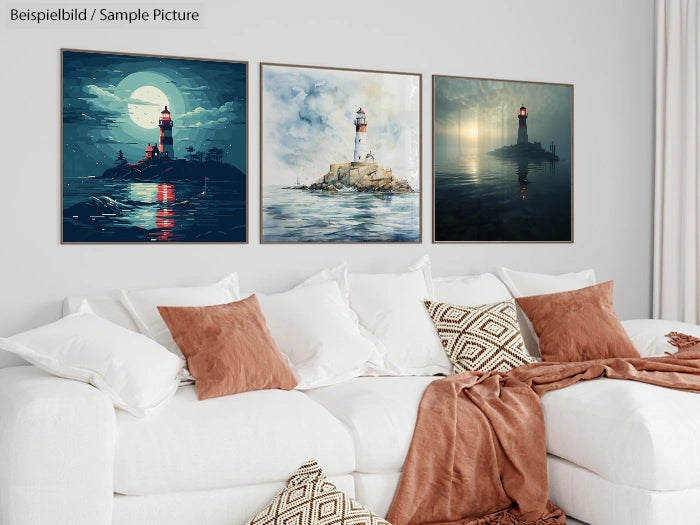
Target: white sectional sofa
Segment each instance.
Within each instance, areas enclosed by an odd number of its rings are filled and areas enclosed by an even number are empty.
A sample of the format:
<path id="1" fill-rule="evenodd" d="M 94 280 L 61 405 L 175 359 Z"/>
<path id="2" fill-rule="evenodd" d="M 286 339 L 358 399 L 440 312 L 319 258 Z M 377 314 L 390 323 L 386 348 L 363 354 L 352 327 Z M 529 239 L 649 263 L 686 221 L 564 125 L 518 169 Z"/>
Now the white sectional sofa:
<path id="1" fill-rule="evenodd" d="M 315 458 L 333 483 L 382 517 L 386 515 L 399 479 L 423 390 L 440 375 L 387 375 L 368 374 L 302 390 L 260 390 L 199 401 L 193 384 L 180 386 L 172 397 L 140 418 L 116 407 L 103 392 L 84 382 L 61 378 L 30 365 L 0 367 L 0 525 L 202 525 L 244 525 L 283 487 L 290 474 L 305 461 Z M 591 525 L 700 525 L 695 503 L 700 500 L 700 395 L 627 381 L 602 379 L 578 384 L 542 396 L 546 424 L 550 498 L 568 514 Z M 505 288 L 493 289 L 494 277 L 437 279 L 429 283 L 427 292 L 448 301 L 495 299 Z M 662 335 L 673 330 L 700 335 L 700 327 L 660 321 L 629 321 L 623 323 L 642 356 L 671 350 Z M 95 312 L 135 329 L 117 299 L 91 299 Z M 367 310 L 354 300 L 350 275 L 350 305 L 357 304 L 360 322 Z M 0 366 L 20 363 L 0 356 Z M 75 309 L 75 301 L 66 301 L 66 311 Z M 375 332 L 386 336 L 375 324 Z"/>

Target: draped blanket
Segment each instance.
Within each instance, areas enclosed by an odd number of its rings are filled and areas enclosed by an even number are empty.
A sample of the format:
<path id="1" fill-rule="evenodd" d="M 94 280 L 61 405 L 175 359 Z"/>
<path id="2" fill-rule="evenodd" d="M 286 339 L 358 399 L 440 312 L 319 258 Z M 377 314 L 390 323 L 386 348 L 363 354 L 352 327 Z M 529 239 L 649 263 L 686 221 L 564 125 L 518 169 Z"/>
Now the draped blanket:
<path id="1" fill-rule="evenodd" d="M 650 358 L 607 359 L 572 363 L 537 363 L 517 368 L 507 373 L 466 372 L 431 383 L 422 398 L 415 429 L 400 481 L 387 520 L 394 525 L 462 524 L 467 525 L 564 525 L 566 521 L 563 512 L 548 501 L 548 492 L 544 420 L 539 398 L 542 394 L 582 381 L 604 377 L 639 381 L 675 389 L 700 392 L 700 345 L 676 345 L 682 348 L 675 355 Z"/>

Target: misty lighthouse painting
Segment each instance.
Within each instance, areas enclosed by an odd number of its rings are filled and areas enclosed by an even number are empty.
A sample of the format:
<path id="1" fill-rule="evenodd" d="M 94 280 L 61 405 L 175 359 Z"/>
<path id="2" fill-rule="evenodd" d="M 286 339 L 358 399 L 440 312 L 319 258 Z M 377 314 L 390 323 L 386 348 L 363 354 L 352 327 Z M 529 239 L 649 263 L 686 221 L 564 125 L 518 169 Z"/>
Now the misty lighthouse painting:
<path id="1" fill-rule="evenodd" d="M 211 60 L 72 50 L 62 50 L 62 243 L 247 243 L 247 62 Z"/>
<path id="2" fill-rule="evenodd" d="M 441 76 L 433 76 L 433 121 L 433 200 L 433 238 L 435 242 L 573 242 L 573 171 L 573 85 Z"/>
<path id="3" fill-rule="evenodd" d="M 420 204 L 421 136 L 421 78 L 420 74 L 384 72 L 274 64 L 261 64 L 261 242 L 266 243 L 372 243 L 421 242 Z"/>

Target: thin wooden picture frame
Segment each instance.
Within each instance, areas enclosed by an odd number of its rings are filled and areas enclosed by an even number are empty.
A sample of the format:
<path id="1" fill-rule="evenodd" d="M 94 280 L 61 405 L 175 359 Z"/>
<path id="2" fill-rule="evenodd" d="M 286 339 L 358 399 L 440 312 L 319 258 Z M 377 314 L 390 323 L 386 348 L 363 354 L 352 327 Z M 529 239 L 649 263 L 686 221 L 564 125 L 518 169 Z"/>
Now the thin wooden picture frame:
<path id="1" fill-rule="evenodd" d="M 433 158 L 432 162 L 433 200 L 433 243 L 574 243 L 574 111 L 574 85 L 570 84 L 438 75 L 432 75 L 433 95 Z"/>
<path id="2" fill-rule="evenodd" d="M 417 73 L 379 71 L 263 62 L 260 66 L 260 241 L 264 244 L 320 243 L 329 244 L 384 243 L 421 243 L 422 234 L 422 75 Z"/>
<path id="3" fill-rule="evenodd" d="M 248 61 L 243 61 L 66 49 L 61 49 L 61 244 L 248 243 Z"/>

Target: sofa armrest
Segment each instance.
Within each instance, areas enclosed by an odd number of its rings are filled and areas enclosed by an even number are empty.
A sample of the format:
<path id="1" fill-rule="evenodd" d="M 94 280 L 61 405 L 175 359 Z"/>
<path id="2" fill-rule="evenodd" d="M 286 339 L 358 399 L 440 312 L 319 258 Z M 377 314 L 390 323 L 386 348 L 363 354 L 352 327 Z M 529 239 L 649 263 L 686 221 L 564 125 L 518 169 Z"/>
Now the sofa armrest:
<path id="1" fill-rule="evenodd" d="M 114 452 L 116 429 L 114 408 L 109 399 L 91 385 L 50 375 L 30 365 L 0 369 L 0 525 L 50 524 L 55 525 L 109 525 L 112 521 Z"/>

